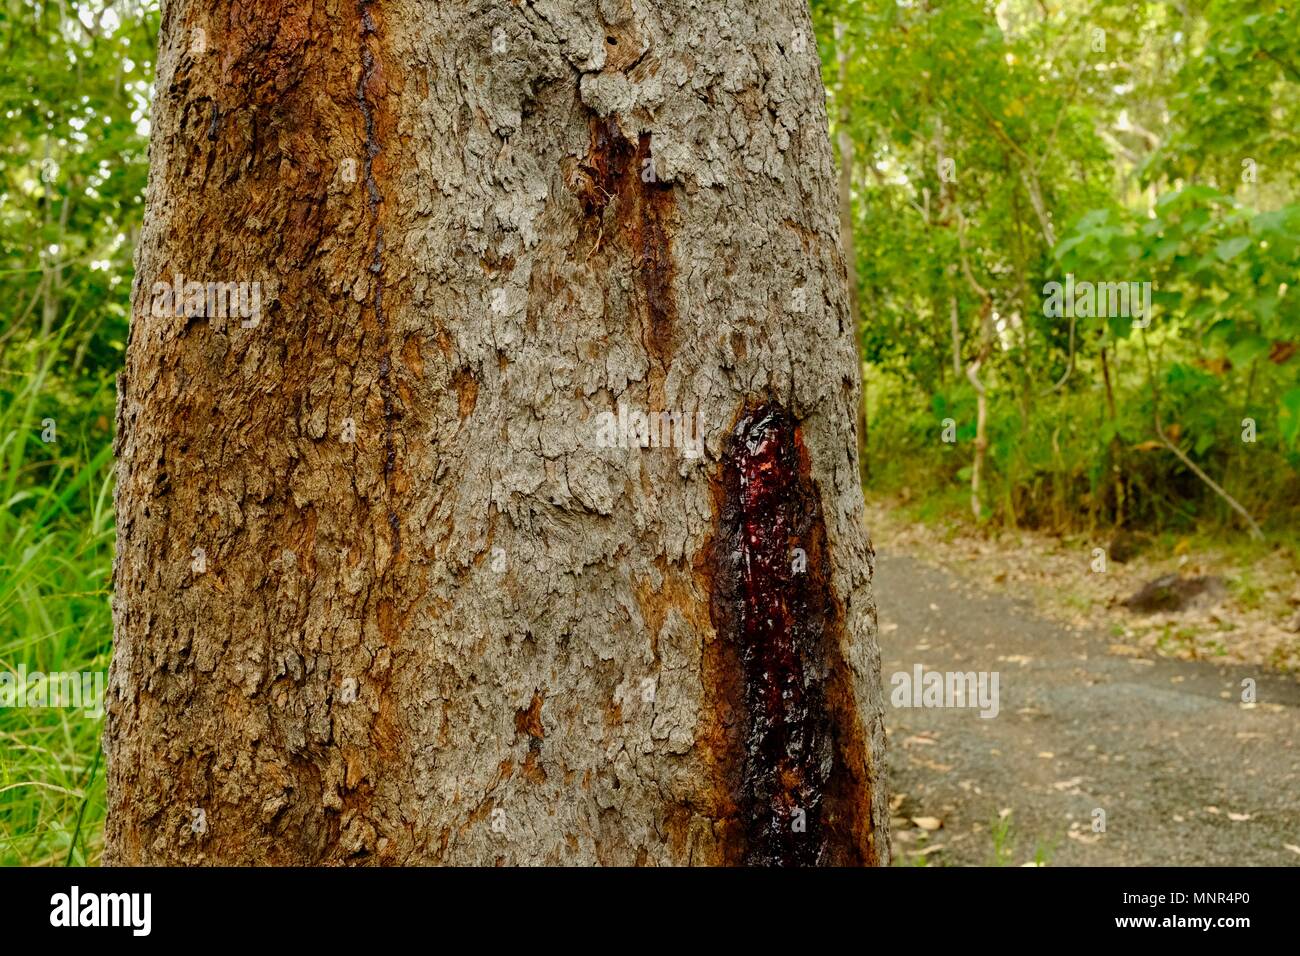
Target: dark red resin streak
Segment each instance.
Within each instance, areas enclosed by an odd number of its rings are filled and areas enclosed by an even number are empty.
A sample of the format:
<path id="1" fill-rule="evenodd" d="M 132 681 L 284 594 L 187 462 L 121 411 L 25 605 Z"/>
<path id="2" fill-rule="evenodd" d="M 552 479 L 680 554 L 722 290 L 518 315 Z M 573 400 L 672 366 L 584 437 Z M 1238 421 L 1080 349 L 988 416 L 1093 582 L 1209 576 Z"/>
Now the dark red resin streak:
<path id="1" fill-rule="evenodd" d="M 806 471 L 794 420 L 779 406 L 765 405 L 745 415 L 735 428 L 724 464 L 725 497 L 722 516 L 723 627 L 737 644 L 742 670 L 746 719 L 740 803 L 746 826 L 745 863 L 782 866 L 814 865 L 823 860 L 828 839 L 822 817 L 824 796 L 833 765 L 832 733 L 825 700 L 826 656 L 824 639 L 829 598 L 822 561 L 824 532 L 816 495 Z M 795 826 L 801 810 L 805 829 Z"/>

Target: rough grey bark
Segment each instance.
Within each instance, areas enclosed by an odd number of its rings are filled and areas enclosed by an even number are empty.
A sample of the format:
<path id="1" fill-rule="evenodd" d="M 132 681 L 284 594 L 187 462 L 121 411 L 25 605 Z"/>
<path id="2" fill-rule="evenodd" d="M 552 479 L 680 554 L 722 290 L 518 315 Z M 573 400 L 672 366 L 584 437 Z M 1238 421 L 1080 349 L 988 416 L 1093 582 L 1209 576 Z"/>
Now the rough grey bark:
<path id="1" fill-rule="evenodd" d="M 791 841 L 820 838 L 819 862 L 888 862 L 879 659 L 852 423 L 859 389 L 819 65 L 804 1 L 412 2 L 165 2 L 147 200 L 126 366 L 119 383 L 115 640 L 106 731 L 109 863 L 781 863 Z M 757 606 L 775 607 L 812 656 L 780 665 L 805 684 L 817 753 L 755 724 L 763 709 L 742 635 L 764 632 Z M 154 310 L 160 282 L 261 282 L 261 320 Z M 701 416 L 702 454 L 675 447 L 608 447 L 600 431 L 620 410 Z M 805 831 L 777 819 L 772 854 L 758 853 L 753 818 L 763 798 L 785 815 L 798 794 L 818 788 Z M 770 513 L 790 528 L 791 568 L 770 568 L 777 544 L 748 545 L 736 533 Z M 795 466 L 766 505 L 750 496 L 772 448 Z M 790 760 L 814 782 L 802 790 L 771 788 Z M 767 444 L 747 449 L 737 432 L 764 427 Z M 768 766 L 754 739 L 789 745 Z"/>

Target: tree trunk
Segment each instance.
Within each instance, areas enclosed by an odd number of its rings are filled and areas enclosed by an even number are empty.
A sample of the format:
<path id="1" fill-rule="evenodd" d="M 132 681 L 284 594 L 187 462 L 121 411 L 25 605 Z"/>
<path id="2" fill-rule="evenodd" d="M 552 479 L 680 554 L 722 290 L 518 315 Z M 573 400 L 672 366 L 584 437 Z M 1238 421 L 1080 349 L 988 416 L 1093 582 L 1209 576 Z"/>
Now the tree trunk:
<path id="1" fill-rule="evenodd" d="M 116 864 L 887 863 L 888 849 L 879 658 L 853 428 L 859 385 L 819 64 L 805 2 L 388 2 L 280 4 L 174 0 L 164 6 L 148 193 L 125 371 L 119 381 L 115 646 L 106 737 L 109 813 L 104 861 Z M 252 283 L 235 316 L 206 283 Z"/>
<path id="2" fill-rule="evenodd" d="M 963 373 L 962 354 L 962 343 L 960 321 L 957 296 L 955 292 L 950 295 L 950 331 L 954 379 L 959 381 Z"/>
<path id="3" fill-rule="evenodd" d="M 992 321 L 993 300 L 991 295 L 976 278 L 970 264 L 966 241 L 966 220 L 959 206 L 956 211 L 960 264 L 968 284 L 981 302 L 979 316 L 980 352 L 966 370 L 967 377 L 977 395 L 977 419 L 971 475 L 971 505 L 973 516 L 978 522 L 983 517 L 982 500 L 982 479 L 988 445 L 987 430 L 987 390 L 980 377 L 981 370 L 993 355 L 995 333 Z"/>

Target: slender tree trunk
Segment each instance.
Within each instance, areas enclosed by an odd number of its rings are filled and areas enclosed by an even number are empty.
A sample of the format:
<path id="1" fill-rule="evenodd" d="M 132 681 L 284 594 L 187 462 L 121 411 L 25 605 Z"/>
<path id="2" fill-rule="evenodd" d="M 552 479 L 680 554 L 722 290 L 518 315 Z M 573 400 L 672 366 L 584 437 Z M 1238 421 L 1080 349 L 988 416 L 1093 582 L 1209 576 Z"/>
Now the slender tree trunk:
<path id="1" fill-rule="evenodd" d="M 109 805 L 105 858 L 108 863 L 887 863 L 888 848 L 879 657 L 853 427 L 860 387 L 818 57 L 804 0 L 631 3 L 375 2 L 279 4 L 173 0 L 164 5 L 148 195 L 126 368 L 119 381 L 115 646 L 105 738 Z M 233 316 L 207 283 L 254 283 Z"/>
<path id="2" fill-rule="evenodd" d="M 951 338 L 953 371 L 955 380 L 959 381 L 963 373 L 962 356 L 962 342 L 957 294 L 953 292 L 950 296 L 950 332 Z"/>
<path id="3" fill-rule="evenodd" d="M 983 346 L 979 355 L 967 369 L 967 376 L 977 396 L 977 423 L 971 474 L 971 495 L 970 500 L 973 517 L 978 521 L 983 517 L 982 500 L 982 480 L 988 445 L 987 432 L 987 394 L 986 389 L 980 378 L 980 370 L 991 352 L 990 348 Z"/>
<path id="4" fill-rule="evenodd" d="M 980 376 L 981 370 L 992 357 L 995 335 L 992 320 L 993 301 L 991 295 L 976 278 L 970 264 L 966 241 L 966 221 L 961 209 L 957 208 L 956 213 L 958 225 L 960 264 L 967 282 L 981 302 L 979 315 L 980 341 L 979 353 L 966 370 L 966 375 L 977 395 L 977 422 L 971 473 L 971 507 L 974 518 L 978 521 L 983 518 L 982 497 L 982 480 L 988 445 L 987 430 L 987 390 Z"/>
<path id="5" fill-rule="evenodd" d="M 1122 463 L 1123 447 L 1118 435 L 1112 435 L 1108 447 L 1106 466 L 1111 483 L 1114 502 L 1114 527 L 1123 527 L 1125 519 L 1126 501 Z M 1107 418 L 1114 425 L 1117 417 L 1113 386 L 1107 347 L 1104 343 L 1099 350 L 1101 371 L 1103 379 Z M 1095 502 L 1092 509 L 1096 510 Z"/>

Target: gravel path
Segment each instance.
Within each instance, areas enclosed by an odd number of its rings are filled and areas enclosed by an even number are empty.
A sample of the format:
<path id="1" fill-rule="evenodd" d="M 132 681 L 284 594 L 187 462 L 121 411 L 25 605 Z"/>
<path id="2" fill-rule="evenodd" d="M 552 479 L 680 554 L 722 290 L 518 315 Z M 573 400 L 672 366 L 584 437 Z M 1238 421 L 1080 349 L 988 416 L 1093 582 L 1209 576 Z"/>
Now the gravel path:
<path id="1" fill-rule="evenodd" d="M 993 592 L 902 554 L 879 553 L 875 581 L 889 737 L 890 790 L 895 796 L 895 855 L 899 862 L 916 862 L 918 850 L 931 865 L 986 865 L 996 861 L 995 846 L 1005 847 L 1002 862 L 1017 866 L 1043 856 L 1049 865 L 1300 865 L 1300 684 L 1258 669 L 1114 655 L 1104 634 L 1075 632 L 1037 616 L 1027 603 Z M 993 719 L 982 719 L 977 709 L 892 707 L 893 673 L 912 672 L 918 663 L 927 671 L 998 671 L 1000 711 Z M 1256 680 L 1257 704 L 1241 703 L 1243 677 Z M 1105 810 L 1105 833 L 1094 833 L 1094 809 Z"/>

